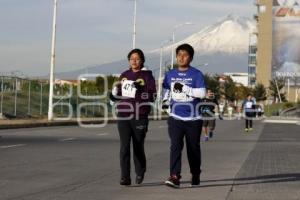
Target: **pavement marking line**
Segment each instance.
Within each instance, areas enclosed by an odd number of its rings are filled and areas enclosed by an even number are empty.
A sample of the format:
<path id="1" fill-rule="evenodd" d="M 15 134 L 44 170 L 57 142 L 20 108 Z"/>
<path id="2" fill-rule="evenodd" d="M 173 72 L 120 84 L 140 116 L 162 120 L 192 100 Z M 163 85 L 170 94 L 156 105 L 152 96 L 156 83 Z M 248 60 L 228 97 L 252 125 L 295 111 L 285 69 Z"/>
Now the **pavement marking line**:
<path id="1" fill-rule="evenodd" d="M 67 141 L 72 141 L 77 139 L 75 138 L 66 138 L 64 139 L 58 140 L 62 142 Z"/>
<path id="2" fill-rule="evenodd" d="M 24 146 L 27 144 L 19 144 L 15 145 L 10 145 L 4 146 L 0 146 L 1 149 L 5 149 L 9 148 L 18 147 Z"/>
<path id="3" fill-rule="evenodd" d="M 158 128 L 167 128 L 169 126 L 165 125 L 160 125 L 162 126 L 158 126 Z"/>
<path id="4" fill-rule="evenodd" d="M 108 133 L 99 133 L 101 134 L 97 134 L 97 136 L 105 136 L 110 134 Z"/>
<path id="5" fill-rule="evenodd" d="M 297 120 L 264 120 L 264 123 L 270 123 L 285 124 L 299 124 L 299 121 Z"/>

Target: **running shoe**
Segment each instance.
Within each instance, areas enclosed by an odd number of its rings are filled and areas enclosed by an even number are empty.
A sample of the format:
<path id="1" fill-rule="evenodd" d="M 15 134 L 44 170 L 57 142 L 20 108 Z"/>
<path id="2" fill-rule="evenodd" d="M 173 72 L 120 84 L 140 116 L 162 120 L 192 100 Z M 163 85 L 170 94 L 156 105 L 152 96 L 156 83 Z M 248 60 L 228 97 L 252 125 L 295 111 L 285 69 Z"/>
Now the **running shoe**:
<path id="1" fill-rule="evenodd" d="M 131 185 L 131 179 L 129 178 L 122 178 L 120 181 L 120 185 L 122 185 L 126 186 Z"/>
<path id="2" fill-rule="evenodd" d="M 135 179 L 136 183 L 137 184 L 141 184 L 143 182 L 144 178 L 144 174 L 142 175 L 140 175 L 136 176 L 136 181 Z"/>
<path id="3" fill-rule="evenodd" d="M 166 181 L 165 182 L 166 185 L 170 187 L 177 188 L 181 187 L 180 186 L 180 176 L 175 175 L 171 175 L 173 176 L 170 176 L 168 180 Z"/>
<path id="4" fill-rule="evenodd" d="M 192 188 L 194 186 L 198 186 L 200 183 L 200 176 L 198 175 L 192 175 L 191 182 L 191 183 Z"/>

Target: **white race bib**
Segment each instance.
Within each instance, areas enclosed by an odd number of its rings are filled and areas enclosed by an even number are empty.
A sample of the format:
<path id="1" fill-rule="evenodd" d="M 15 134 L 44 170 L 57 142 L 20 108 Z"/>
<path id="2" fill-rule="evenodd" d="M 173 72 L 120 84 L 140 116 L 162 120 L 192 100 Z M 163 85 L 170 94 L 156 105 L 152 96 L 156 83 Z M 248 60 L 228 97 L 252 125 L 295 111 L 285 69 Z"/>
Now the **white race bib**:
<path id="1" fill-rule="evenodd" d="M 250 109 L 252 108 L 253 102 L 247 101 L 249 102 L 246 102 L 245 108 Z"/>
<path id="2" fill-rule="evenodd" d="M 133 83 L 134 83 L 134 81 L 128 80 L 124 80 L 122 83 L 122 96 L 125 97 L 131 98 L 135 98 L 136 92 L 137 89 L 135 87 Z"/>
<path id="3" fill-rule="evenodd" d="M 186 94 L 185 93 L 181 91 L 182 92 L 176 91 L 174 88 L 174 84 L 176 83 L 171 83 L 171 98 L 176 101 L 179 102 L 184 102 L 188 101 L 188 98 Z"/>

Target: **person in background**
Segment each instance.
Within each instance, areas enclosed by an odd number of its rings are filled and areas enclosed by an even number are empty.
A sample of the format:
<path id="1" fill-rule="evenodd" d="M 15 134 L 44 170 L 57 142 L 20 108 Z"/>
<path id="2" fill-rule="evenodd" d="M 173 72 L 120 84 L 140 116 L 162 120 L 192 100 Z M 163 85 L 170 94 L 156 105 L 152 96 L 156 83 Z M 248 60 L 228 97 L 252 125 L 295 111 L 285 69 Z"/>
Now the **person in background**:
<path id="1" fill-rule="evenodd" d="M 246 132 L 254 130 L 253 129 L 253 118 L 254 118 L 256 114 L 255 113 L 255 103 L 252 98 L 252 95 L 250 94 L 248 94 L 246 99 L 244 101 L 242 105 L 242 109 L 244 110 L 245 116 L 245 130 Z"/>
<path id="2" fill-rule="evenodd" d="M 219 105 L 219 111 L 220 115 L 222 115 L 223 117 L 224 113 L 224 105 L 225 104 L 221 103 Z"/>
<path id="3" fill-rule="evenodd" d="M 257 105 L 257 116 L 258 118 L 262 117 L 262 116 L 264 112 L 262 105 Z"/>
<path id="4" fill-rule="evenodd" d="M 219 118 L 222 119 L 219 109 L 219 105 L 217 100 L 215 97 L 214 93 L 209 89 L 207 89 L 206 97 L 202 100 L 202 104 L 204 104 L 199 108 L 201 109 L 201 113 L 203 117 L 203 125 L 204 137 L 204 141 L 206 141 L 210 140 L 208 139 L 213 137 L 213 132 L 215 128 L 216 124 L 215 114 L 215 110 L 217 107 L 219 114 Z"/>

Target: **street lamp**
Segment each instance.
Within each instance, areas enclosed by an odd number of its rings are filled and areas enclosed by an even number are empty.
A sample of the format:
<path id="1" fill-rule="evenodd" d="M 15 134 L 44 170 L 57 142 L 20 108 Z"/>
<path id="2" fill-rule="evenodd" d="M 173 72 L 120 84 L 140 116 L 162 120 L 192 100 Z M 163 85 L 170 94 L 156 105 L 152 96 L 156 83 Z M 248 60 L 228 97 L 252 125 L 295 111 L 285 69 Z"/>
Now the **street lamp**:
<path id="1" fill-rule="evenodd" d="M 196 66 L 197 67 L 205 67 L 209 65 L 209 63 L 205 63 L 201 64 Z"/>
<path id="2" fill-rule="evenodd" d="M 164 46 L 165 45 L 173 40 L 170 39 L 168 40 L 166 40 L 161 43 L 160 50 L 160 65 L 159 70 L 158 85 L 158 96 L 157 94 L 158 98 L 157 97 L 158 101 L 158 108 L 160 108 L 160 103 L 162 87 L 161 83 L 162 75 L 163 54 L 163 50 Z"/>
<path id="3" fill-rule="evenodd" d="M 186 23 L 179 24 L 175 26 L 174 25 L 172 36 L 172 43 L 173 43 L 171 48 L 172 52 L 171 65 L 171 69 L 173 69 L 174 61 L 174 53 L 175 37 L 175 33 L 177 29 L 183 26 L 188 25 L 194 25 L 194 23 L 188 22 L 184 22 Z"/>
<path id="4" fill-rule="evenodd" d="M 278 85 L 277 79 L 276 78 L 274 79 L 276 87 L 277 90 L 280 103 L 282 103 L 282 100 L 280 92 Z"/>
<path id="5" fill-rule="evenodd" d="M 133 41 L 132 48 L 135 49 L 136 47 L 136 29 L 137 13 L 137 0 L 133 0 L 134 2 L 134 8 L 133 23 Z"/>
<path id="6" fill-rule="evenodd" d="M 54 6 L 53 23 L 52 41 L 51 56 L 50 74 L 49 84 L 50 82 L 49 95 L 49 100 L 48 115 L 48 119 L 49 121 L 53 120 L 53 90 L 54 76 L 55 58 L 55 50 L 56 32 L 56 26 L 57 8 L 57 1 L 59 0 L 54 0 Z"/>

